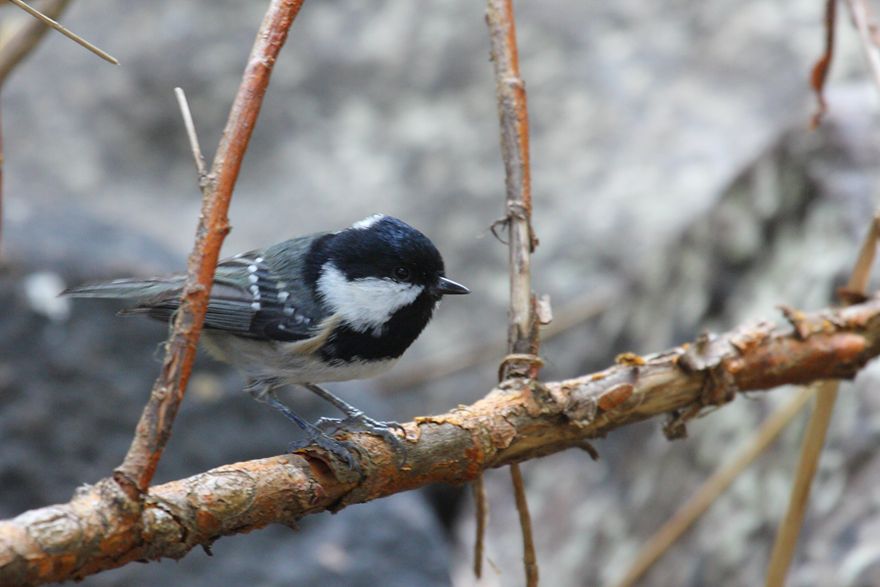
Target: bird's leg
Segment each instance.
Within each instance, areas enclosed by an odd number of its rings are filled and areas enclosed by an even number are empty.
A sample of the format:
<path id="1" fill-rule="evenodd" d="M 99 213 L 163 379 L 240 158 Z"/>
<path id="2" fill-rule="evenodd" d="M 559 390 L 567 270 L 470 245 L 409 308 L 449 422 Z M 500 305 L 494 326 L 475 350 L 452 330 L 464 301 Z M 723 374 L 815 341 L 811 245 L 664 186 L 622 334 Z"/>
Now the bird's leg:
<path id="1" fill-rule="evenodd" d="M 270 395 L 274 396 L 276 390 L 284 385 L 282 381 L 276 378 L 268 377 L 252 377 L 247 379 L 244 389 L 248 394 L 256 400 L 262 403 L 268 403 L 267 400 Z"/>
<path id="2" fill-rule="evenodd" d="M 334 432 L 342 429 L 354 431 L 363 431 L 381 437 L 391 445 L 398 458 L 400 467 L 406 462 L 406 450 L 398 436 L 392 430 L 397 429 L 405 436 L 405 430 L 401 424 L 391 421 L 387 422 L 375 420 L 367 416 L 361 411 L 317 384 L 306 383 L 301 385 L 328 402 L 345 414 L 345 418 L 321 418 L 315 423 L 319 429 Z"/>
<path id="3" fill-rule="evenodd" d="M 313 444 L 339 457 L 352 470 L 360 474 L 361 470 L 359 465 L 353 454 L 357 447 L 351 443 L 338 440 L 327 435 L 318 427 L 302 418 L 294 412 L 277 398 L 276 389 L 282 385 L 282 381 L 272 378 L 250 379 L 244 389 L 256 400 L 269 405 L 276 409 L 300 427 L 306 435 L 306 440 L 290 442 L 288 450 L 292 452 L 306 447 Z"/>

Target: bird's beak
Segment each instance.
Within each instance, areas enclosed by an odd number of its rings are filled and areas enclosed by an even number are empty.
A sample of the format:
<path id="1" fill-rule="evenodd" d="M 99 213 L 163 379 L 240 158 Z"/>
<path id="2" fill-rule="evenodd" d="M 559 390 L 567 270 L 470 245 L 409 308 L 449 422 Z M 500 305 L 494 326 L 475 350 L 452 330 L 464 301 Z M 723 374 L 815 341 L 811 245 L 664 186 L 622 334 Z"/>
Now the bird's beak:
<path id="1" fill-rule="evenodd" d="M 437 282 L 431 289 L 432 292 L 437 295 L 458 295 L 470 293 L 470 290 L 464 286 L 456 282 L 444 277 L 439 277 Z"/>

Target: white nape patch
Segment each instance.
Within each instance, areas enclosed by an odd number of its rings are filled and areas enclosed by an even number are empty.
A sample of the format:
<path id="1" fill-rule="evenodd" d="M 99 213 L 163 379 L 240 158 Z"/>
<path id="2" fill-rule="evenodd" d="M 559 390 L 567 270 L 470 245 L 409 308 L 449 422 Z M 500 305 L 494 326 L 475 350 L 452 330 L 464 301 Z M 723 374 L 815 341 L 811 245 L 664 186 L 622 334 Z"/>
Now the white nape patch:
<path id="1" fill-rule="evenodd" d="M 69 316 L 71 306 L 70 299 L 66 297 L 59 297 L 66 286 L 64 281 L 58 274 L 51 272 L 37 272 L 27 275 L 23 280 L 23 284 L 25 295 L 32 310 L 49 318 L 54 321 L 66 320 Z"/>
<path id="2" fill-rule="evenodd" d="M 361 220 L 351 225 L 351 228 L 360 230 L 364 230 L 369 228 L 378 222 L 382 220 L 386 215 L 380 213 L 379 214 L 375 214 Z"/>
<path id="3" fill-rule="evenodd" d="M 318 291 L 325 301 L 331 308 L 334 314 L 338 314 L 353 330 L 360 332 L 370 331 L 372 335 L 377 337 L 382 335 L 385 324 L 396 311 L 412 303 L 423 291 L 423 286 L 398 282 L 388 279 L 372 277 L 349 280 L 336 266 L 329 262 L 324 264 L 318 282 Z"/>

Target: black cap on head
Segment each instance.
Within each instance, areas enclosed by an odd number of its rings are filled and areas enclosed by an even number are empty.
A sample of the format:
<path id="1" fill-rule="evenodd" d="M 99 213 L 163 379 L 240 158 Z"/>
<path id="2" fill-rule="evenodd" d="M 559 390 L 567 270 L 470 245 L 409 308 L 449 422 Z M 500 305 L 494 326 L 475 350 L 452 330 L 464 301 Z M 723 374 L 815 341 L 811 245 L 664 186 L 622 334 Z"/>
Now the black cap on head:
<path id="1" fill-rule="evenodd" d="M 347 229 L 326 236 L 317 243 L 310 260 L 310 270 L 316 279 L 322 266 L 329 261 L 350 280 L 376 277 L 424 286 L 427 292 L 435 298 L 445 295 L 470 293 L 467 288 L 445 277 L 444 262 L 439 252 L 430 239 L 418 230 L 397 218 L 381 214 L 376 214 L 355 223 Z"/>
<path id="2" fill-rule="evenodd" d="M 374 215 L 335 235 L 328 245 L 328 256 L 349 279 L 372 277 L 385 278 L 427 285 L 432 284 L 444 275 L 444 264 L 440 254 L 434 245 L 424 234 L 397 218 L 381 215 Z"/>

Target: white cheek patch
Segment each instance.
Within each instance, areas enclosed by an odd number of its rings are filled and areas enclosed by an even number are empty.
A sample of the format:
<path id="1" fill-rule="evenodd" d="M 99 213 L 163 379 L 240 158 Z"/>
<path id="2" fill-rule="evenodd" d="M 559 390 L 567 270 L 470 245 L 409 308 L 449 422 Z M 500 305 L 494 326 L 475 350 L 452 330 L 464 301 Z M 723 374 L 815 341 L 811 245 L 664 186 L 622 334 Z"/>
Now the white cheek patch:
<path id="1" fill-rule="evenodd" d="M 373 277 L 348 280 L 342 272 L 331 263 L 325 263 L 318 281 L 318 291 L 328 305 L 354 330 L 360 332 L 370 332 L 374 336 L 381 336 L 386 323 L 396 311 L 412 303 L 423 291 L 423 286 L 397 282 L 392 280 Z"/>

